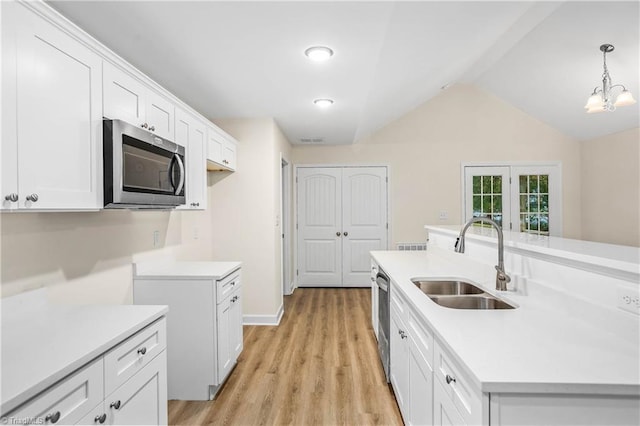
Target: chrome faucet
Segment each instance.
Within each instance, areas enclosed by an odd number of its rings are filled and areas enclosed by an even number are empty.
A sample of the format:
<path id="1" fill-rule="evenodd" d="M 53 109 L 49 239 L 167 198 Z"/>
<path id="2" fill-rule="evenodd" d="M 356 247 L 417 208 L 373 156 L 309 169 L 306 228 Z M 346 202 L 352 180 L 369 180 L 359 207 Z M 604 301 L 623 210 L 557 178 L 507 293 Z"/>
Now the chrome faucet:
<path id="1" fill-rule="evenodd" d="M 496 229 L 498 236 L 498 265 L 494 266 L 497 272 L 496 279 L 496 290 L 501 291 L 507 291 L 507 284 L 512 280 L 506 273 L 504 267 L 504 250 L 503 233 L 499 225 L 494 221 L 486 217 L 472 217 L 463 227 L 456 241 L 454 250 L 458 253 L 464 253 L 465 247 L 465 234 L 467 230 L 473 223 L 484 222 L 488 223 Z"/>

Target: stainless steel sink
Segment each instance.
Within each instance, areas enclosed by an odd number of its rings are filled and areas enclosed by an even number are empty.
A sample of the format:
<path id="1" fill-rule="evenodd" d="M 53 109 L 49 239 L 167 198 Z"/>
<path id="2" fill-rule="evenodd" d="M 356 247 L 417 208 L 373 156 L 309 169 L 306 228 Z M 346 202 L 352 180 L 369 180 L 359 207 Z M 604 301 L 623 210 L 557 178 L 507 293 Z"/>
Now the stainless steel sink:
<path id="1" fill-rule="evenodd" d="M 480 294 L 484 293 L 484 290 L 470 283 L 457 280 L 427 280 L 415 279 L 411 281 L 424 293 L 428 295 L 457 295 Z"/>
<path id="2" fill-rule="evenodd" d="M 436 303 L 441 306 L 449 308 L 458 309 L 486 310 L 505 309 L 514 309 L 515 307 L 508 303 L 487 293 L 481 288 L 471 283 L 459 280 L 429 279 L 424 279 L 416 278 L 411 281 L 424 293 Z"/>
<path id="3" fill-rule="evenodd" d="M 440 306 L 457 309 L 489 310 L 502 309 L 514 309 L 515 307 L 504 301 L 491 296 L 487 294 L 483 295 L 471 296 L 430 296 L 431 299 Z"/>

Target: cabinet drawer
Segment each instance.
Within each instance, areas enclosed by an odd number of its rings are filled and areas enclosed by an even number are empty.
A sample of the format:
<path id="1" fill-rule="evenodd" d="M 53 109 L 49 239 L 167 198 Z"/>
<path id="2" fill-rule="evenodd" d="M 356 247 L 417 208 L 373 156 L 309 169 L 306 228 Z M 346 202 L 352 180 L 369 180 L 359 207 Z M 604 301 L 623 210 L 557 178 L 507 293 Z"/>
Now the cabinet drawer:
<path id="1" fill-rule="evenodd" d="M 396 310 L 399 316 L 405 321 L 406 315 L 406 304 L 398 289 L 398 286 L 391 282 L 390 289 L 390 302 L 391 308 Z"/>
<path id="2" fill-rule="evenodd" d="M 162 318 L 130 337 L 107 353 L 104 358 L 104 369 L 105 395 L 112 392 L 140 370 L 162 351 L 166 348 L 166 319 Z"/>
<path id="3" fill-rule="evenodd" d="M 471 378 L 463 374 L 462 369 L 444 349 L 436 342 L 434 346 L 434 365 L 435 363 L 434 373 L 444 390 L 467 424 L 482 424 L 482 408 L 481 391 L 475 387 Z"/>
<path id="4" fill-rule="evenodd" d="M 217 281 L 217 303 L 220 303 L 236 289 L 240 287 L 240 271 L 236 271 L 221 280 Z"/>
<path id="5" fill-rule="evenodd" d="M 408 314 L 408 329 L 410 337 L 421 357 L 428 365 L 429 369 L 433 370 L 434 346 L 434 339 L 432 331 L 426 326 L 412 310 L 409 310 Z"/>
<path id="6" fill-rule="evenodd" d="M 6 416 L 9 423 L 22 424 L 28 419 L 37 424 L 75 424 L 103 399 L 103 360 L 100 358 L 61 381 Z"/>

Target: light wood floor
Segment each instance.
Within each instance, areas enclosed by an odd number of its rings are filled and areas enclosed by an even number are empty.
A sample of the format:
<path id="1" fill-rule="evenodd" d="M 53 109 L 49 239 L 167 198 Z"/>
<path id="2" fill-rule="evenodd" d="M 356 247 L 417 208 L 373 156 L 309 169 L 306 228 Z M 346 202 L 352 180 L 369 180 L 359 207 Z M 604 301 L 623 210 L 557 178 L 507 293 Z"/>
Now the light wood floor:
<path id="1" fill-rule="evenodd" d="M 244 326 L 244 350 L 235 369 L 214 401 L 169 401 L 169 424 L 194 424 L 267 425 L 283 424 L 306 425 L 401 425 L 402 421 L 393 395 L 384 378 L 370 321 L 370 289 L 321 289 L 299 288 L 290 296 L 285 296 L 285 313 L 279 327 Z"/>

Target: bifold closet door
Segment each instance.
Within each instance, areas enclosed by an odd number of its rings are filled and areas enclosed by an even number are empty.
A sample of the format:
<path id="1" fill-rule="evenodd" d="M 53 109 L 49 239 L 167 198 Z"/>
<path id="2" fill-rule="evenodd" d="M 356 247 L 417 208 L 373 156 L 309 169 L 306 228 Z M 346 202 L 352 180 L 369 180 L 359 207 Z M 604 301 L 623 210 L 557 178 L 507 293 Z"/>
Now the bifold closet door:
<path id="1" fill-rule="evenodd" d="M 387 250 L 387 167 L 318 167 L 316 168 L 297 168 L 297 198 L 298 266 L 297 271 L 298 285 L 304 287 L 366 287 L 370 286 L 370 263 L 369 250 Z"/>

